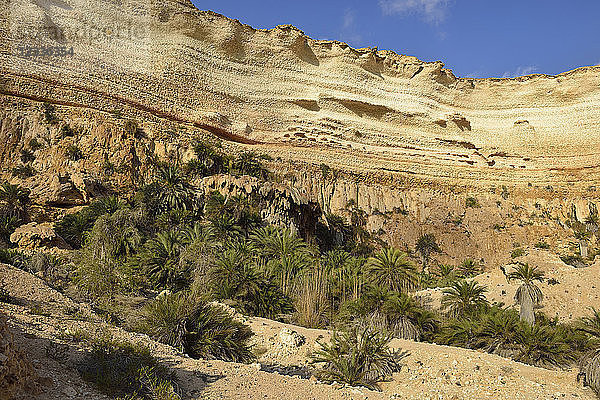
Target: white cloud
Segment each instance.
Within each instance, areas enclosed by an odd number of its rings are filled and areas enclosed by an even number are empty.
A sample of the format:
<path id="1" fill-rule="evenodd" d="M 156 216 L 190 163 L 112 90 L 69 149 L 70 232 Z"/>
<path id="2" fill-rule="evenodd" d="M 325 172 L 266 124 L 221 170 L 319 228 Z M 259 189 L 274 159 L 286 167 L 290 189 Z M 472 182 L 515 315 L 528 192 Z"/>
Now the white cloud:
<path id="1" fill-rule="evenodd" d="M 354 26 L 355 18 L 355 13 L 352 9 L 348 9 L 344 12 L 343 17 L 343 23 L 342 25 L 344 29 L 348 29 Z"/>
<path id="2" fill-rule="evenodd" d="M 425 20 L 430 23 L 438 24 L 446 18 L 448 5 L 450 0 L 379 0 L 379 4 L 383 12 L 388 15 L 395 14 L 417 14 L 422 15 Z"/>
<path id="3" fill-rule="evenodd" d="M 355 9 L 349 8 L 344 11 L 342 18 L 342 24 L 340 33 L 340 37 L 346 42 L 352 46 L 357 47 L 361 46 L 362 39 L 362 35 L 357 31 L 356 26 L 356 14 Z"/>
<path id="4" fill-rule="evenodd" d="M 531 74 L 537 72 L 538 69 L 537 66 L 519 66 L 514 72 L 508 71 L 507 71 L 503 74 L 502 78 L 509 78 L 523 76 Z"/>

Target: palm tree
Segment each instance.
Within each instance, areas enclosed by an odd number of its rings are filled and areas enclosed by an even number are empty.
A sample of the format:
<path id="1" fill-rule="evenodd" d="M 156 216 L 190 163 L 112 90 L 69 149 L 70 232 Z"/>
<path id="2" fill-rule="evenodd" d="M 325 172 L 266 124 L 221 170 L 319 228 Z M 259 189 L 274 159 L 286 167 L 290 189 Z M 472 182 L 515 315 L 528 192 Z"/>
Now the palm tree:
<path id="1" fill-rule="evenodd" d="M 307 267 L 311 260 L 311 251 L 303 240 L 293 233 L 288 229 L 282 229 L 271 227 L 266 228 L 260 228 L 252 232 L 250 236 L 250 241 L 256 250 L 259 256 L 261 264 L 266 266 L 266 270 L 278 276 L 284 293 L 289 294 L 291 290 L 291 285 L 295 277 Z"/>
<path id="2" fill-rule="evenodd" d="M 596 339 L 600 339 L 600 311 L 595 308 L 592 308 L 592 316 L 588 316 L 582 317 L 580 321 L 577 322 L 576 329 L 586 333 Z"/>
<path id="3" fill-rule="evenodd" d="M 565 367 L 571 364 L 575 360 L 575 355 L 570 346 L 564 331 L 548 325 L 538 323 L 532 325 L 528 324 L 524 324 L 517 338 L 517 342 L 519 346 L 519 351 L 514 360 L 541 367 L 547 367 L 552 366 L 561 367 Z"/>
<path id="4" fill-rule="evenodd" d="M 421 255 L 422 263 L 422 271 L 425 272 L 431 255 L 433 253 L 440 253 L 441 250 L 437 243 L 434 234 L 426 234 L 419 237 L 417 241 L 415 246 L 415 250 Z"/>
<path id="5" fill-rule="evenodd" d="M 513 356 L 515 351 L 519 333 L 522 328 L 519 319 L 514 310 L 497 309 L 493 308 L 491 312 L 485 315 L 480 325 L 480 328 L 476 335 L 477 347 L 482 348 L 487 352 L 497 354 L 504 357 L 508 357 Z"/>
<path id="6" fill-rule="evenodd" d="M 263 282 L 261 276 L 251 263 L 247 255 L 235 250 L 229 249 L 216 258 L 212 274 L 213 285 L 219 298 L 226 299 L 231 299 L 238 302 L 242 306 L 247 302 L 251 302 L 259 291 Z"/>
<path id="7" fill-rule="evenodd" d="M 216 215 L 209 219 L 211 229 L 214 235 L 218 238 L 224 240 L 230 239 L 234 239 L 241 235 L 242 231 L 241 227 L 237 224 L 234 218 L 226 213 Z"/>
<path id="8" fill-rule="evenodd" d="M 517 262 L 515 269 L 508 274 L 508 280 L 518 280 L 522 282 L 521 286 L 517 290 L 515 294 L 515 301 L 520 305 L 520 319 L 531 324 L 535 323 L 534 307 L 541 303 L 543 299 L 543 295 L 540 288 L 536 286 L 535 281 L 543 282 L 544 277 L 544 273 L 536 267 L 531 267 L 526 263 Z"/>
<path id="9" fill-rule="evenodd" d="M 354 265 L 355 258 L 349 253 L 343 250 L 337 249 L 328 252 L 323 255 L 321 262 L 326 272 L 333 295 L 338 297 L 340 302 L 341 303 L 345 302 L 351 295 L 354 284 L 354 278 L 356 277 Z"/>
<path id="10" fill-rule="evenodd" d="M 371 328 L 360 329 L 356 327 L 349 330 L 333 333 L 330 344 L 319 343 L 322 348 L 312 355 L 312 363 L 323 363 L 324 367 L 316 372 L 319 379 L 330 382 L 334 381 L 343 382 L 353 386 L 359 385 L 378 390 L 377 382 L 390 376 L 400 368 L 399 361 L 402 353 L 390 351 L 389 346 L 390 338 Z"/>
<path id="11" fill-rule="evenodd" d="M 187 210 L 192 208 L 193 189 L 181 172 L 177 166 L 171 165 L 160 165 L 157 171 L 156 178 L 156 183 L 158 191 L 158 204 L 162 212 L 174 209 L 180 209 Z"/>
<path id="12" fill-rule="evenodd" d="M 600 396 L 600 347 L 588 353 L 585 357 L 584 356 L 581 360 L 579 364 L 580 371 L 579 375 L 583 375 L 583 385 L 588 386 L 595 392 L 597 396 Z"/>
<path id="13" fill-rule="evenodd" d="M 243 152 L 238 155 L 233 163 L 234 170 L 233 173 L 238 173 L 242 175 L 249 175 L 261 179 L 266 179 L 269 172 L 264 166 L 260 160 L 262 157 L 258 155 L 254 152 Z"/>
<path id="14" fill-rule="evenodd" d="M 398 296 L 394 296 L 385 302 L 382 310 L 386 317 L 390 330 L 394 336 L 402 339 L 415 340 L 420 340 L 422 333 L 419 323 L 425 324 L 427 322 L 419 318 L 423 311 L 410 296 L 403 293 Z"/>
<path id="15" fill-rule="evenodd" d="M 154 238 L 150 240 L 144 245 L 144 249 L 138 257 L 139 263 L 145 270 L 147 275 L 156 287 L 161 287 L 178 288 L 182 287 L 187 277 L 188 271 L 180 265 L 179 258 L 181 247 L 181 233 L 175 230 L 160 232 Z"/>
<path id="16" fill-rule="evenodd" d="M 418 278 L 416 268 L 412 262 L 407 258 L 406 254 L 395 248 L 386 248 L 377 253 L 374 257 L 369 258 L 366 265 L 367 274 L 371 282 L 386 288 L 390 290 L 399 292 L 411 290 L 417 286 Z"/>
<path id="17" fill-rule="evenodd" d="M 225 310 L 220 306 L 208 304 L 188 293 L 176 293 L 164 296 L 145 306 L 142 327 L 151 336 L 157 340 L 175 347 L 194 358 L 222 359 L 226 361 L 249 362 L 254 359 L 249 341 L 253 334 L 249 327 L 236 320 Z"/>
<path id="18" fill-rule="evenodd" d="M 448 309 L 449 314 L 454 317 L 469 317 L 485 308 L 489 304 L 485 296 L 487 288 L 474 281 L 461 280 L 453 283 L 450 287 L 443 290 L 442 305 L 442 309 Z"/>
<path id="19" fill-rule="evenodd" d="M 462 347 L 471 348 L 475 340 L 475 334 L 477 330 L 477 327 L 471 319 L 454 319 L 445 325 L 435 339 L 436 343 Z"/>
<path id="20" fill-rule="evenodd" d="M 27 205 L 29 202 L 29 190 L 25 189 L 18 185 L 14 185 L 4 181 L 0 186 L 0 206 L 4 214 L 10 217 L 15 217 L 20 221 L 24 221 L 26 216 Z"/>
<path id="21" fill-rule="evenodd" d="M 467 258 L 459 265 L 458 269 L 462 277 L 467 278 L 473 277 L 479 273 L 479 267 L 472 258 Z"/>

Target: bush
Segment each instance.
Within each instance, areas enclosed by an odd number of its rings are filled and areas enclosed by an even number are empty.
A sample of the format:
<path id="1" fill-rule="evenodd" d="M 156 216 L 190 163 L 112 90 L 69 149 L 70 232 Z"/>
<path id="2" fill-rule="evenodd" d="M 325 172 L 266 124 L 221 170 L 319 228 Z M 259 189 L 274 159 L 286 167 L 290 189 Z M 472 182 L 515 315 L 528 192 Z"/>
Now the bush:
<path id="1" fill-rule="evenodd" d="M 197 358 L 218 359 L 227 361 L 244 362 L 249 362 L 255 359 L 248 342 L 253 334 L 249 327 L 237 321 L 225 310 L 217 305 L 211 305 L 200 299 L 196 295 L 184 292 L 165 295 L 144 306 L 144 318 L 141 325 L 142 330 L 157 340 L 175 347 L 192 357 Z"/>
<path id="2" fill-rule="evenodd" d="M 21 152 L 20 158 L 22 163 L 26 164 L 31 162 L 35 160 L 35 157 L 32 151 L 27 149 L 22 149 Z"/>
<path id="3" fill-rule="evenodd" d="M 78 146 L 71 144 L 73 145 L 70 145 L 66 148 L 65 153 L 67 157 L 68 158 L 73 161 L 75 161 L 79 160 L 83 158 L 83 154 L 81 150 L 80 150 Z"/>
<path id="4" fill-rule="evenodd" d="M 513 249 L 511 253 L 511 258 L 515 259 L 516 258 L 524 256 L 526 253 L 524 249 L 522 248 L 515 248 L 517 249 Z"/>
<path id="5" fill-rule="evenodd" d="M 468 208 L 476 208 L 480 207 L 480 205 L 475 197 L 467 197 L 465 201 L 465 206 Z"/>
<path id="6" fill-rule="evenodd" d="M 111 214 L 118 210 L 126 207 L 125 203 L 116 197 L 111 196 L 96 200 L 88 206 L 73 214 L 66 214 L 55 226 L 56 233 L 60 236 L 70 245 L 76 249 L 81 248 L 84 243 L 86 235 L 92 228 L 99 217 L 106 214 Z"/>
<path id="7" fill-rule="evenodd" d="M 44 102 L 42 106 L 43 106 L 43 113 L 45 122 L 51 125 L 57 124 L 59 120 L 55 113 L 55 109 L 54 105 L 50 104 L 51 103 Z"/>
<path id="8" fill-rule="evenodd" d="M 100 298 L 124 291 L 129 291 L 138 287 L 138 277 L 137 272 L 126 260 L 138 247 L 141 241 L 141 235 L 138 227 L 141 223 L 135 211 L 123 209 L 115 212 L 111 215 L 107 214 L 98 218 L 87 238 L 85 247 L 79 254 L 78 267 L 74 280 L 82 292 L 91 298 Z"/>
<path id="9" fill-rule="evenodd" d="M 76 134 L 76 130 L 72 129 L 69 124 L 64 124 L 61 128 L 60 133 L 62 138 L 69 137 L 74 137 Z"/>
<path id="10" fill-rule="evenodd" d="M 550 321 L 542 315 L 538 315 L 536 323 L 532 325 L 519 320 L 519 315 L 515 310 L 502 308 L 496 305 L 483 312 L 468 319 L 456 319 L 448 321 L 443 327 L 435 339 L 436 343 L 482 350 L 525 363 L 541 367 L 566 367 L 572 364 L 578 355 L 589 347 L 589 343 L 585 337 L 573 330 L 570 326 L 558 324 L 554 321 Z"/>
<path id="11" fill-rule="evenodd" d="M 174 374 L 170 373 L 166 368 L 160 365 L 147 348 L 137 345 L 104 338 L 93 341 L 91 351 L 78 363 L 78 369 L 83 379 L 96 385 L 99 390 L 111 396 L 128 396 L 132 398 L 146 400 L 177 400 L 181 399 L 176 389 Z"/>
<path id="12" fill-rule="evenodd" d="M 21 225 L 21 221 L 17 217 L 9 215 L 5 213 L 0 213 L 0 241 L 4 241 L 6 244 L 10 243 L 10 235 L 14 232 L 17 227 Z"/>
<path id="13" fill-rule="evenodd" d="M 550 246 L 547 242 L 543 241 L 540 241 L 534 245 L 535 248 L 542 249 L 549 249 L 550 247 Z"/>
<path id="14" fill-rule="evenodd" d="M 43 147 L 42 143 L 39 142 L 37 138 L 33 137 L 29 142 L 28 145 L 31 151 L 35 152 L 37 150 Z"/>
<path id="15" fill-rule="evenodd" d="M 29 265 L 30 259 L 27 255 L 20 251 L 15 249 L 0 249 L 0 263 L 8 264 L 20 269 L 25 270 L 29 270 Z"/>
<path id="16" fill-rule="evenodd" d="M 329 382 L 343 382 L 352 386 L 363 386 L 378 390 L 377 383 L 390 377 L 394 372 L 399 371 L 402 354 L 398 351 L 390 351 L 389 346 L 390 338 L 374 330 L 355 328 L 339 332 L 333 331 L 330 344 L 324 344 L 319 342 L 321 349 L 315 352 L 312 357 L 312 362 L 325 364 L 315 374 L 319 379 Z"/>
<path id="17" fill-rule="evenodd" d="M 17 166 L 12 169 L 12 175 L 18 177 L 22 179 L 25 179 L 33 176 L 36 174 L 36 170 L 30 165 L 26 165 L 22 164 Z"/>
<path id="18" fill-rule="evenodd" d="M 0 286 L 0 303 L 10 303 L 12 302 L 12 298 L 9 293 L 4 287 Z"/>

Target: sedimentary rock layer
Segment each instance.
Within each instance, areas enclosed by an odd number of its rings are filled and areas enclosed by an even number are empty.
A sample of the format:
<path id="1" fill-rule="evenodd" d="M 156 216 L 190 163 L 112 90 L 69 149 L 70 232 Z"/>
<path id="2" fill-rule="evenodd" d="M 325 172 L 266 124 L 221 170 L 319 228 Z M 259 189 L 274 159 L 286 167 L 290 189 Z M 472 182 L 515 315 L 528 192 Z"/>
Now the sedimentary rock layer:
<path id="1" fill-rule="evenodd" d="M 188 1 L 3 0 L 0 27 L 0 90 L 5 99 L 23 98 L 96 111 L 128 114 L 132 110 L 153 114 L 156 118 L 208 131 L 228 141 L 288 160 L 327 164 L 348 170 L 402 175 L 441 182 L 480 185 L 507 183 L 514 185 L 562 185 L 584 189 L 600 181 L 600 67 L 585 67 L 556 76 L 533 75 L 511 79 L 460 79 L 440 62 L 424 62 L 415 58 L 373 48 L 354 49 L 342 42 L 313 40 L 292 26 L 279 26 L 269 30 L 258 30 L 210 11 L 199 11 Z M 27 54 L 55 45 L 73 51 L 72 55 L 38 56 Z"/>

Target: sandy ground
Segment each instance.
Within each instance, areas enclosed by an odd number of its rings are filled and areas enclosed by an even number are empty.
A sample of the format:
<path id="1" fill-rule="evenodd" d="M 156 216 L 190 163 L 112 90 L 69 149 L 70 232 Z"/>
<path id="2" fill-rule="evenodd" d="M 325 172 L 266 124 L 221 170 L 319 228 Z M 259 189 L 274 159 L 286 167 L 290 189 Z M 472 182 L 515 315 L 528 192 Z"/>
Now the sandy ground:
<path id="1" fill-rule="evenodd" d="M 591 315 L 591 307 L 600 308 L 600 258 L 589 268 L 577 268 L 564 264 L 558 256 L 542 250 L 531 249 L 528 255 L 517 259 L 539 267 L 544 272 L 547 279 L 543 282 L 538 284 L 544 295 L 542 306 L 539 310 L 550 317 L 558 317 L 561 321 L 566 322 Z M 509 282 L 499 268 L 474 277 L 479 283 L 485 285 L 488 289 L 487 297 L 490 302 L 501 302 L 508 306 L 515 306 L 514 296 L 520 282 Z M 418 291 L 419 295 L 429 295 L 431 299 L 431 306 L 439 308 L 443 289 L 437 288 Z M 506 269 L 509 273 L 512 267 L 507 266 Z M 553 278 L 557 283 L 548 283 Z"/>
<path id="2" fill-rule="evenodd" d="M 153 353 L 176 372 L 184 399 L 443 399 L 594 399 L 592 392 L 576 383 L 576 371 L 553 371 L 526 365 L 493 355 L 464 349 L 394 339 L 391 346 L 407 352 L 400 372 L 396 373 L 391 381 L 382 383 L 383 392 L 321 383 L 312 378 L 285 375 L 292 371 L 303 370 L 308 362 L 308 355 L 317 347 L 316 340 L 328 340 L 330 333 L 324 330 L 309 329 L 258 318 L 244 318 L 256 335 L 254 339 L 255 348 L 260 357 L 258 363 L 247 365 L 228 362 L 192 359 L 143 335 L 127 332 L 109 325 L 93 314 L 85 304 L 77 304 L 51 288 L 35 276 L 5 265 L 0 265 L 0 277 L 17 304 L 1 304 L 2 309 L 9 317 L 9 322 L 19 345 L 23 348 L 41 376 L 52 378 L 41 394 L 24 398 L 47 399 L 106 399 L 95 388 L 82 381 L 73 366 L 83 351 L 77 344 L 61 340 L 61 332 L 81 329 L 95 336 L 108 331 L 116 337 L 143 343 L 151 348 Z M 303 343 L 297 346 L 284 342 L 282 335 L 291 331 L 294 337 L 302 337 Z M 60 359 L 48 355 L 48 349 L 65 346 L 66 354 Z"/>

